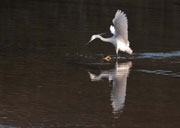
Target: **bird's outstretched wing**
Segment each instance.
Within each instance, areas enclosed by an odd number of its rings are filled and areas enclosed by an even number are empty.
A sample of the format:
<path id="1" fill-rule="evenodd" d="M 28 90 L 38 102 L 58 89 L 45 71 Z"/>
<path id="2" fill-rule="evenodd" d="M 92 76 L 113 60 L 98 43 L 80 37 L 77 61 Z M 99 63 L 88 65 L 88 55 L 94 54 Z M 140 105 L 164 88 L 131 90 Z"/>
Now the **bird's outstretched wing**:
<path id="1" fill-rule="evenodd" d="M 121 37 L 122 38 L 126 41 L 128 42 L 128 21 L 125 13 L 120 10 L 117 10 L 117 11 L 113 20 L 112 21 L 114 25 L 115 29 L 115 35 L 117 38 Z"/>
<path id="2" fill-rule="evenodd" d="M 115 29 L 113 25 L 110 25 L 110 30 L 113 35 L 115 34 Z"/>

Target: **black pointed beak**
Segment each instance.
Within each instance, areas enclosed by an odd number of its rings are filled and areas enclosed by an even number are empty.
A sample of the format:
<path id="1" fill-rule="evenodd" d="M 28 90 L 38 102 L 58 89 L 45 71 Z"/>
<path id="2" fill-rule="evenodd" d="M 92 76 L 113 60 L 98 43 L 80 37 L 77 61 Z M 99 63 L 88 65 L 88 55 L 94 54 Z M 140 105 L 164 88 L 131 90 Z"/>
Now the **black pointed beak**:
<path id="1" fill-rule="evenodd" d="M 86 46 L 91 43 L 92 40 L 89 40 L 86 44 Z"/>

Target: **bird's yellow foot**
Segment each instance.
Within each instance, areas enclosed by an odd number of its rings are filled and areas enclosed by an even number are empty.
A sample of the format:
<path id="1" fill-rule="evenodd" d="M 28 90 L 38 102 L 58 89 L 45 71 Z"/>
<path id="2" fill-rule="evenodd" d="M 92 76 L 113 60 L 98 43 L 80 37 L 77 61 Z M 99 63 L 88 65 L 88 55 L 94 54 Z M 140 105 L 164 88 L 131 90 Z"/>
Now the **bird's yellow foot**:
<path id="1" fill-rule="evenodd" d="M 102 58 L 105 59 L 106 61 L 110 61 L 112 58 L 109 56 L 104 57 L 106 58 Z"/>

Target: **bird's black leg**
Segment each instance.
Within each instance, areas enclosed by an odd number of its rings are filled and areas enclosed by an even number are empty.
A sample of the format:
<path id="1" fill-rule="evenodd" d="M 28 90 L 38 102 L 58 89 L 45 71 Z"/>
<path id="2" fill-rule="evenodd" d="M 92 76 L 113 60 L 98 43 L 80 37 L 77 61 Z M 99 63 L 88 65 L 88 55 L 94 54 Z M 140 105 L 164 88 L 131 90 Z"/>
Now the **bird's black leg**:
<path id="1" fill-rule="evenodd" d="M 118 49 L 116 52 L 116 60 L 118 60 Z"/>

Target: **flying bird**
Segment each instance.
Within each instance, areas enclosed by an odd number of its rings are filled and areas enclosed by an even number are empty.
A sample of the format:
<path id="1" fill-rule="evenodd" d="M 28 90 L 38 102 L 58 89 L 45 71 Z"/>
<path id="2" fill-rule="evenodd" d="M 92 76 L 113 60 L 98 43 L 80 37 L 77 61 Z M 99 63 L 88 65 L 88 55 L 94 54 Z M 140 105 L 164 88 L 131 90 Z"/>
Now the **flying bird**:
<path id="1" fill-rule="evenodd" d="M 125 13 L 120 10 L 117 10 L 117 11 L 113 20 L 112 21 L 113 25 L 110 25 L 110 30 L 113 35 L 113 36 L 109 38 L 105 38 L 101 36 L 103 34 L 98 34 L 92 35 L 90 41 L 89 40 L 88 44 L 95 39 L 98 38 L 103 41 L 106 42 L 108 42 L 114 45 L 117 57 L 118 59 L 118 52 L 121 51 L 126 53 L 131 54 L 133 53 L 132 49 L 130 47 L 130 43 L 128 39 L 128 21 Z"/>

